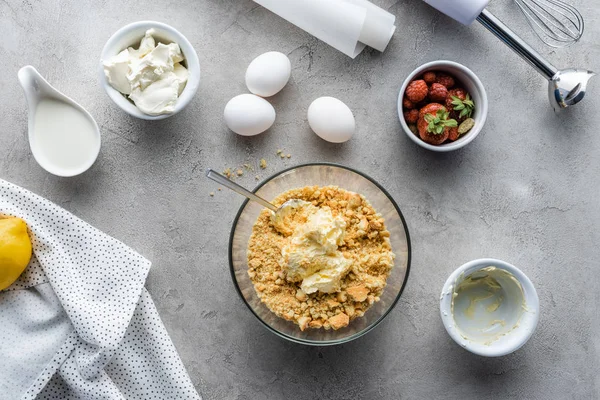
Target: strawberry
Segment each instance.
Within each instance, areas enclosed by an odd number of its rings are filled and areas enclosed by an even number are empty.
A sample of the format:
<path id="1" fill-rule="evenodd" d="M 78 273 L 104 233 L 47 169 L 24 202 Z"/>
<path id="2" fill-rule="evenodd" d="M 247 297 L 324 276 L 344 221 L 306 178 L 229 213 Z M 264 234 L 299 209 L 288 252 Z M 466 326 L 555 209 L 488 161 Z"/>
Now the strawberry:
<path id="1" fill-rule="evenodd" d="M 418 128 L 420 138 L 427 143 L 435 145 L 441 144 L 449 138 L 449 129 L 457 126 L 457 121 L 453 119 L 449 119 L 449 113 L 443 105 L 438 103 L 431 103 L 421 109 L 419 113 Z"/>
<path id="2" fill-rule="evenodd" d="M 441 133 L 443 134 L 435 134 L 427 131 L 423 132 L 419 129 L 419 137 L 425 142 L 434 145 L 439 145 L 441 144 L 448 139 L 448 130 L 446 129 Z"/>
<path id="3" fill-rule="evenodd" d="M 469 93 L 466 93 L 464 100 L 456 96 L 451 96 L 451 103 L 453 112 L 458 114 L 458 119 L 463 120 L 471 117 L 475 108 L 475 105 L 473 101 L 470 97 Z"/>
<path id="4" fill-rule="evenodd" d="M 409 100 L 405 97 L 403 99 L 403 108 L 409 110 L 413 109 L 415 108 L 415 104 Z"/>
<path id="5" fill-rule="evenodd" d="M 458 127 L 453 127 L 449 128 L 445 128 L 448 130 L 448 140 L 453 141 L 457 140 L 458 139 L 460 135 L 458 131 Z"/>
<path id="6" fill-rule="evenodd" d="M 432 71 L 428 71 L 423 74 L 423 80 L 429 85 L 430 85 L 436 82 L 436 73 Z"/>
<path id="7" fill-rule="evenodd" d="M 441 73 L 438 73 L 436 79 L 436 83 L 438 83 L 444 86 L 448 89 L 450 89 L 455 85 L 455 81 L 453 77 L 449 75 Z"/>
<path id="8" fill-rule="evenodd" d="M 448 89 L 444 86 L 438 83 L 433 83 L 429 91 L 429 96 L 430 100 L 436 103 L 441 103 L 443 104 L 446 100 L 448 93 Z"/>
<path id="9" fill-rule="evenodd" d="M 457 98 L 462 101 L 466 100 L 467 93 L 464 89 L 460 88 L 456 88 L 448 91 L 448 94 L 445 101 L 446 108 L 450 111 L 451 118 L 455 119 L 460 123 L 465 119 L 460 116 L 460 111 L 454 111 L 456 105 L 452 103 L 455 102 Z"/>
<path id="10" fill-rule="evenodd" d="M 428 86 L 424 80 L 416 80 L 411 82 L 410 83 L 405 92 L 406 97 L 413 103 L 418 103 L 422 101 L 427 97 L 428 91 Z"/>
<path id="11" fill-rule="evenodd" d="M 460 88 L 457 88 L 449 90 L 445 101 L 445 105 L 449 111 L 454 109 L 452 103 L 453 100 L 452 97 L 457 97 L 462 100 L 465 100 L 467 92 L 464 89 Z"/>
<path id="12" fill-rule="evenodd" d="M 436 114 L 438 110 L 442 109 L 446 110 L 446 108 L 442 105 L 438 103 L 431 103 L 421 108 L 419 113 L 419 117 L 423 117 L 426 114 Z"/>
<path id="13" fill-rule="evenodd" d="M 413 110 L 405 111 L 404 113 L 404 117 L 407 124 L 415 124 L 418 122 L 419 116 L 419 111 L 415 109 L 411 109 Z"/>

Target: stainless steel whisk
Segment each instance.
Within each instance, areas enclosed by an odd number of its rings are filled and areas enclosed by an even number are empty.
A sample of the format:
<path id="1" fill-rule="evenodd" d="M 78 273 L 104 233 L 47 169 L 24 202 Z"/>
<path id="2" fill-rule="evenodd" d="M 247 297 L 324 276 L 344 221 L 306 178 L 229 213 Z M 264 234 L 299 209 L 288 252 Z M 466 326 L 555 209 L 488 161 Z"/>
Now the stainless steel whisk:
<path id="1" fill-rule="evenodd" d="M 575 68 L 558 69 L 485 8 L 490 0 L 423 0 L 452 18 L 466 25 L 470 25 L 476 20 L 531 65 L 548 80 L 548 93 L 551 106 L 557 111 L 574 105 L 581 101 L 585 96 L 589 79 L 596 75 L 591 70 Z M 540 26 L 554 33 L 554 37 L 558 38 L 564 42 L 573 41 L 567 38 L 579 38 L 583 30 L 583 20 L 578 11 L 558 0 L 514 0 L 524 6 L 523 10 L 529 10 L 527 15 L 538 15 L 537 19 L 532 20 L 532 26 Z M 561 23 L 557 15 L 552 16 L 557 9 L 561 15 L 576 15 L 572 25 L 578 28 L 574 30 L 568 29 L 568 24 Z M 550 6 L 545 8 L 545 12 L 538 10 L 535 14 L 530 6 L 535 3 L 539 5 L 543 3 Z M 526 3 L 530 7 L 525 7 Z"/>
<path id="2" fill-rule="evenodd" d="M 534 33 L 546 44 L 551 47 L 558 48 L 568 46 L 577 42 L 583 34 L 584 30 L 584 21 L 580 12 L 574 7 L 560 0 L 513 0 L 517 5 L 525 16 Z"/>

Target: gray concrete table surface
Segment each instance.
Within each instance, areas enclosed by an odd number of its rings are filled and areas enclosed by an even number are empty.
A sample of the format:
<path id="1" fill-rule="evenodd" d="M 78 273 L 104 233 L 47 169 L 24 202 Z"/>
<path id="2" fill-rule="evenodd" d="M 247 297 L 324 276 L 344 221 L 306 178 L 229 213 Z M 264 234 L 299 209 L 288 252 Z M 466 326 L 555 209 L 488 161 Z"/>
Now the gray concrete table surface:
<path id="1" fill-rule="evenodd" d="M 600 79 L 591 82 L 590 94 L 583 103 L 559 115 L 549 108 L 544 79 L 478 24 L 464 28 L 418 0 L 378 0 L 374 2 L 396 15 L 398 30 L 384 54 L 368 49 L 352 60 L 248 0 L 144 1 L 139 0 L 67 1 L 1 0 L 0 25 L 2 31 L 0 88 L 0 176 L 50 199 L 100 229 L 130 245 L 154 262 L 146 285 L 196 387 L 205 399 L 596 399 L 600 397 L 599 249 L 600 139 L 599 127 Z M 376 330 L 350 344 L 318 348 L 288 343 L 265 330 L 237 296 L 228 271 L 227 249 L 230 226 L 243 199 L 230 191 L 221 191 L 204 177 L 205 168 L 223 169 L 249 163 L 256 169 L 237 180 L 247 187 L 287 166 L 315 161 L 337 162 L 357 168 L 378 180 L 395 197 L 407 220 L 414 248 L 409 282 L 399 304 Z M 126 23 L 146 19 L 163 21 L 179 29 L 192 42 L 201 60 L 202 76 L 198 94 L 184 112 L 158 123 L 136 120 L 119 110 L 101 89 L 98 79 L 99 54 L 108 37 Z M 461 264 L 479 257 L 497 257 L 520 267 L 533 281 L 540 297 L 541 317 L 537 331 L 525 347 L 511 355 L 493 360 L 474 356 L 453 343 L 441 324 L 438 308 L 439 291 L 448 275 Z M 480 77 L 487 89 L 491 109 L 483 133 L 466 148 L 449 154 L 434 154 L 414 145 L 400 129 L 395 104 L 402 80 L 417 66 L 436 59 L 450 59 L 467 65 Z M 62 179 L 48 174 L 35 163 L 28 146 L 26 102 L 16 77 L 19 67 L 31 63 L 56 87 L 91 111 L 101 128 L 103 145 L 99 158 L 91 170 L 76 178 Z M 284 91 L 270 99 L 278 114 L 270 131 L 253 138 L 241 138 L 226 129 L 221 113 L 229 98 L 245 92 L 244 71 L 253 57 L 273 49 L 289 55 L 293 76 Z M 536 40 L 511 0 L 493 0 L 489 7 L 559 67 L 583 67 L 600 71 L 600 11 L 595 0 L 572 0 L 587 20 L 583 41 L 568 49 L 550 50 Z M 358 131 L 348 144 L 327 144 L 311 132 L 305 118 L 309 102 L 322 95 L 338 97 L 354 111 Z M 293 155 L 282 161 L 276 154 L 277 148 Z M 261 157 L 269 161 L 266 171 L 257 167 Z"/>

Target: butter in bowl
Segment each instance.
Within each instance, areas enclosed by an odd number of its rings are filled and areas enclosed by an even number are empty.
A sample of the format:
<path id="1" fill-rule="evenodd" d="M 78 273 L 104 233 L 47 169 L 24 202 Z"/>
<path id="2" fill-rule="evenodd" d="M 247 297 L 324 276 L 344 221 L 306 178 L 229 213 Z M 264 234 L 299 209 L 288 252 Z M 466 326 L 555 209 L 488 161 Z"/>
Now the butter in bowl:
<path id="1" fill-rule="evenodd" d="M 163 119 L 180 111 L 189 103 L 196 92 L 199 84 L 200 70 L 197 54 L 187 39 L 175 29 L 167 25 L 151 21 L 141 21 L 126 26 L 115 33 L 106 44 L 102 53 L 100 65 L 101 83 L 113 101 L 125 111 L 136 117 L 144 119 Z"/>
<path id="2" fill-rule="evenodd" d="M 475 354 L 490 357 L 507 355 L 517 350 L 525 344 L 533 334 L 536 328 L 539 316 L 539 300 L 534 286 L 524 273 L 517 268 L 503 261 L 492 259 L 478 259 L 463 265 L 454 272 L 445 283 L 440 299 L 440 310 L 443 323 L 448 333 L 461 346 Z"/>

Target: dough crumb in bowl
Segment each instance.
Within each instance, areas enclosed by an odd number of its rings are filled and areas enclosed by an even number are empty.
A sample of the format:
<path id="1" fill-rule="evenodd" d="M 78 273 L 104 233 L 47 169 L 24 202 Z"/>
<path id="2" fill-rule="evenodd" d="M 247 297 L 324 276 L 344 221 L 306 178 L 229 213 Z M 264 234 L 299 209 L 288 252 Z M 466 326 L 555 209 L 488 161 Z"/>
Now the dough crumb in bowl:
<path id="1" fill-rule="evenodd" d="M 309 186 L 286 191 L 275 198 L 272 202 L 279 207 L 289 200 L 297 200 L 307 204 L 310 209 L 323 211 L 324 218 L 328 216 L 339 222 L 339 228 L 344 230 L 327 255 L 319 254 L 308 262 L 305 258 L 299 261 L 300 270 L 305 273 L 301 278 L 288 262 L 294 257 L 289 243 L 300 243 L 301 232 L 309 238 L 320 233 L 302 231 L 311 217 L 299 212 L 286 219 L 286 229 L 281 229 L 273 220 L 273 213 L 266 209 L 261 212 L 253 227 L 247 250 L 248 274 L 261 301 L 276 315 L 298 325 L 299 329 L 338 329 L 348 326 L 352 320 L 363 316 L 372 304 L 379 301 L 394 263 L 394 257 L 384 219 L 376 211 L 364 196 L 333 186 Z M 314 268 L 316 258 L 319 264 L 336 261 L 338 276 L 332 278 L 325 273 L 330 270 L 318 265 L 316 271 L 308 271 L 302 268 Z M 329 281 L 318 290 L 307 284 L 320 279 L 338 279 L 332 285 Z M 331 236 L 316 238 L 327 242 L 331 245 Z"/>

